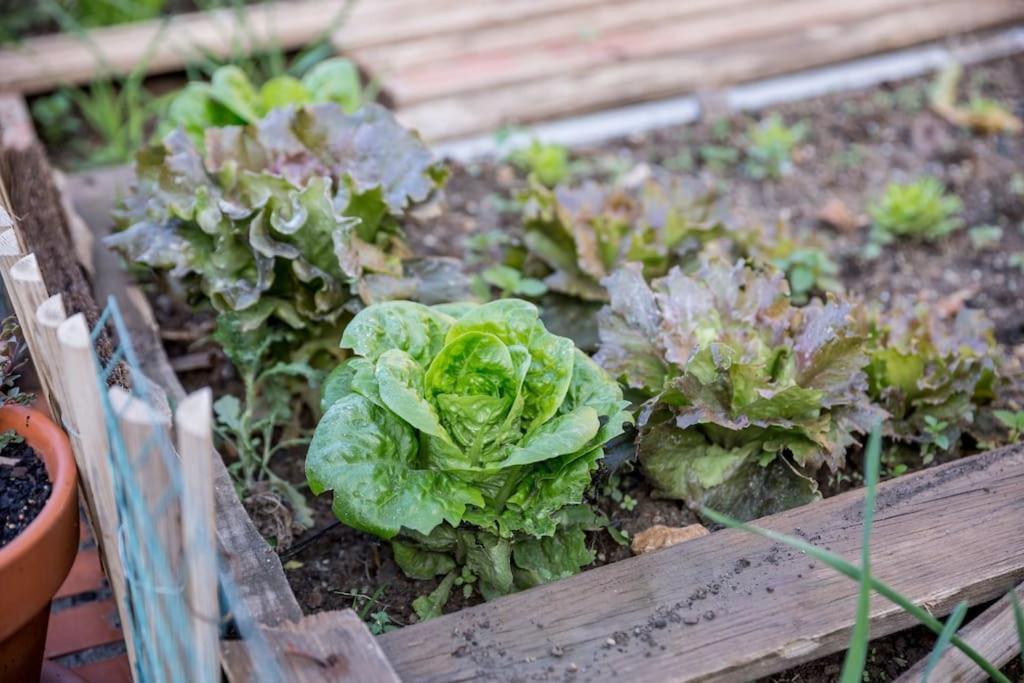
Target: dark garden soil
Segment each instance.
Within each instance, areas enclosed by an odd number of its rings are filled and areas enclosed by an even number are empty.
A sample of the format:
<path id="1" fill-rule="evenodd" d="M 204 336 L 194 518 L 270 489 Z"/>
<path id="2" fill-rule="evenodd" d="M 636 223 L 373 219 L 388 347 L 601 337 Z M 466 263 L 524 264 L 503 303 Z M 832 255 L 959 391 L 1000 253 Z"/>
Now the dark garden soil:
<path id="1" fill-rule="evenodd" d="M 884 303 L 900 295 L 921 296 L 950 313 L 963 306 L 984 310 L 994 322 L 996 337 L 1014 368 L 1024 359 L 1024 263 L 1015 264 L 1010 255 L 1024 253 L 1024 136 L 981 136 L 952 126 L 927 109 L 928 79 L 916 79 L 855 94 L 831 96 L 775 108 L 790 124 L 804 120 L 809 133 L 796 151 L 793 172 L 777 181 L 754 181 L 742 168 L 742 138 L 755 116 L 710 117 L 696 124 L 622 139 L 576 152 L 578 178 L 641 180 L 658 169 L 719 188 L 728 221 L 789 222 L 799 234 L 813 235 L 841 265 L 841 280 L 852 297 Z M 433 589 L 434 583 L 406 579 L 392 561 L 387 542 L 335 525 L 305 545 L 300 535 L 293 551 L 284 551 L 285 569 L 300 603 L 309 612 L 353 606 L 366 616 L 383 610 L 396 625 L 412 622 L 411 600 Z M 454 164 L 441 209 L 409 228 L 410 242 L 422 253 L 463 257 L 467 237 L 492 230 L 517 231 L 519 218 L 509 198 L 526 184 L 522 173 L 506 163 L 485 161 L 466 165 Z M 874 261 L 860 256 L 868 240 L 867 206 L 889 182 L 911 180 L 926 175 L 936 176 L 963 201 L 964 228 L 935 244 L 899 243 L 886 248 Z M 599 484 L 593 498 L 619 527 L 633 534 L 658 523 L 680 527 L 696 520 L 680 503 L 655 499 L 639 476 L 623 475 L 618 503 L 610 499 L 607 485 Z M 962 81 L 962 97 L 970 93 L 998 100 L 1024 117 L 1024 55 L 968 69 Z M 928 653 L 934 640 L 926 630 L 916 629 L 873 642 L 868 681 L 888 681 Z M 188 385 L 216 384 L 224 390 L 233 386 L 230 368 L 216 359 L 217 353 L 191 342 L 176 341 L 171 354 L 210 352 L 213 364 L 183 377 Z M 789 682 L 836 680 L 842 663 L 841 653 L 769 679 Z M 592 538 L 599 563 L 618 561 L 631 553 L 603 533 Z M 857 484 L 860 457 L 851 453 L 851 475 L 823 482 L 826 495 Z M 310 498 L 319 531 L 334 522 L 328 497 Z M 1002 228 L 1001 237 L 989 244 L 973 244 L 969 228 L 987 225 Z M 274 469 L 294 481 L 303 481 L 301 456 L 279 461 Z M 739 148 L 739 163 L 712 162 L 713 149 L 731 144 Z M 1020 410 L 1024 394 L 1019 382 L 1004 393 L 999 402 Z M 166 301 L 157 301 L 157 312 L 168 324 L 163 329 L 181 329 Z M 450 612 L 465 606 L 459 595 L 448 604 Z M 1013 680 L 1022 676 L 1018 666 L 1007 670 Z"/>
<path id="2" fill-rule="evenodd" d="M 8 443 L 0 453 L 0 548 L 13 540 L 33 521 L 43 508 L 52 490 L 52 486 L 43 461 L 37 457 L 33 449 L 24 442 Z"/>

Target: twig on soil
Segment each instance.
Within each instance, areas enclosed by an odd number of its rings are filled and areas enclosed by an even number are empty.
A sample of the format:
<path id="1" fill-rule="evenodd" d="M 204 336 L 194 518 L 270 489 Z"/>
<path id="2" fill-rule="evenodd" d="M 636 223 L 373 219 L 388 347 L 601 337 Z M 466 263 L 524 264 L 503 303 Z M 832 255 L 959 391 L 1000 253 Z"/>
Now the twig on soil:
<path id="1" fill-rule="evenodd" d="M 287 560 L 293 557 L 331 530 L 341 525 L 341 522 L 336 520 L 324 527 L 313 532 L 306 537 L 293 544 L 288 550 L 280 554 L 280 558 L 282 562 Z"/>

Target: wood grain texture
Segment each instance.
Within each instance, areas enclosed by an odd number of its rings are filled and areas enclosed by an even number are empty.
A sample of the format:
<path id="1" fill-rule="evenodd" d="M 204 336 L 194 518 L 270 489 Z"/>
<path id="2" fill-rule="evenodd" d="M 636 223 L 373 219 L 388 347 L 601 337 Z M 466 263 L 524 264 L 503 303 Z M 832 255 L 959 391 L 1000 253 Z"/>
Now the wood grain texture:
<path id="1" fill-rule="evenodd" d="M 201 61 L 204 54 L 224 58 L 241 51 L 247 54 L 276 45 L 287 50 L 304 46 L 328 28 L 331 14 L 345 8 L 345 0 L 307 0 L 302 2 L 257 4 L 241 12 L 228 8 L 209 12 L 177 15 L 167 20 L 159 19 L 94 29 L 85 34 L 56 34 L 31 37 L 0 51 L 0 89 L 25 93 L 44 92 L 64 84 L 81 84 L 109 74 L 126 74 L 144 62 L 149 73 L 159 73 L 180 70 L 190 62 Z"/>
<path id="2" fill-rule="evenodd" d="M 268 48 L 298 49 L 326 35 L 336 17 L 345 17 L 331 39 L 342 50 L 386 44 L 418 37 L 471 30 L 481 26 L 551 14 L 568 9 L 612 0 L 475 0 L 471 4 L 458 0 L 376 0 L 370 3 L 351 0 L 302 0 L 258 3 L 243 9 L 228 8 L 89 30 L 88 35 L 60 34 L 29 37 L 20 43 L 0 50 L 0 90 L 32 94 L 51 90 L 60 85 L 85 83 L 97 77 L 126 74 L 143 62 L 149 74 L 176 72 L 208 55 L 224 58 L 238 53 L 249 55 Z"/>
<path id="3" fill-rule="evenodd" d="M 419 681 L 496 681 L 555 680 L 575 676 L 577 680 L 682 681 L 747 681 L 844 649 L 853 625 L 858 585 L 798 552 L 744 532 L 723 530 L 678 546 L 591 570 L 577 576 L 378 637 L 398 675 Z M 996 598 L 1024 578 L 1024 445 L 991 452 L 892 480 L 880 485 L 872 544 L 874 574 L 937 615 L 945 614 L 961 599 L 973 604 Z M 860 555 L 863 490 L 857 490 L 758 521 L 761 526 L 797 535 L 851 559 Z M 872 637 L 877 637 L 911 626 L 913 619 L 877 596 L 872 602 Z"/>
<path id="4" fill-rule="evenodd" d="M 441 62 L 412 64 L 386 79 L 388 91 L 399 107 L 449 95 L 455 95 L 555 77 L 565 78 L 616 63 L 674 55 L 693 54 L 705 49 L 739 45 L 751 40 L 838 25 L 910 7 L 923 7 L 940 4 L 939 0 L 860 0 L 855 3 L 837 2 L 823 3 L 818 0 L 777 0 L 773 2 L 731 6 L 723 1 L 715 11 L 667 19 L 654 24 L 619 28 L 588 38 L 565 39 L 549 43 L 536 42 L 527 49 L 503 50 L 488 49 L 455 56 Z M 628 16 L 624 8 L 619 8 L 622 14 Z"/>
<path id="5" fill-rule="evenodd" d="M 1002 668 L 1021 651 L 1010 596 L 1006 595 L 958 631 L 958 636 L 970 645 L 998 668 Z M 988 680 L 988 675 L 958 649 L 950 647 L 941 657 L 931 673 L 929 680 L 962 683 L 981 683 Z M 896 683 L 919 683 L 927 666 L 927 656 L 898 678 Z M 1014 589 L 1019 600 L 1024 604 L 1024 583 Z"/>
<path id="6" fill-rule="evenodd" d="M 458 59 L 462 60 L 473 59 L 476 55 L 494 53 L 514 54 L 548 46 L 590 41 L 609 33 L 672 21 L 676 22 L 711 13 L 728 13 L 735 7 L 760 5 L 760 0 L 629 0 L 609 3 L 580 5 L 563 12 L 511 23 L 483 26 L 471 31 L 436 33 L 394 43 L 355 49 L 351 53 L 377 76 L 389 78 L 401 69 Z"/>
<path id="7" fill-rule="evenodd" d="M 732 34 L 742 35 L 757 28 L 740 19 L 731 27 L 721 23 L 716 29 L 720 44 L 689 51 L 664 52 L 672 47 L 671 31 L 659 29 L 660 38 L 649 46 L 638 34 L 631 42 L 632 57 L 607 49 L 604 61 L 587 61 L 584 68 L 561 70 L 560 56 L 551 56 L 547 67 L 531 61 L 531 69 L 551 69 L 524 81 L 491 87 L 476 79 L 472 87 L 479 90 L 444 96 L 445 89 L 463 87 L 454 67 L 449 64 L 438 95 L 427 97 L 422 90 L 414 96 L 418 100 L 397 109 L 400 121 L 418 130 L 428 142 L 484 133 L 508 124 L 525 124 L 636 102 L 696 92 L 820 66 L 1001 25 L 1024 18 L 1024 4 L 1018 0 L 927 0 L 909 5 L 900 0 L 889 5 L 872 3 L 875 13 L 853 17 L 852 3 L 817 3 L 823 16 L 844 11 L 849 16 L 846 20 L 814 21 L 805 16 L 802 22 L 761 16 L 776 28 L 740 42 L 730 42 Z M 381 78 L 382 88 L 398 100 L 421 87 L 412 81 L 404 82 L 385 76 Z M 469 59 L 457 63 L 464 74 L 473 74 L 476 67 Z M 506 66 L 491 68 L 499 82 Z M 809 5 L 803 5 L 805 14 L 817 11 Z M 585 54 L 586 47 L 575 46 L 576 54 Z M 688 35 L 684 26 L 679 35 Z"/>
<path id="8" fill-rule="evenodd" d="M 284 625 L 277 628 L 264 628 L 263 632 L 276 659 L 289 665 L 287 680 L 291 683 L 399 683 L 399 679 L 362 621 L 351 609 L 307 615 L 299 624 Z M 230 683 L 246 683 L 262 680 L 250 659 L 247 647 L 239 641 L 226 641 L 222 643 L 222 656 Z"/>

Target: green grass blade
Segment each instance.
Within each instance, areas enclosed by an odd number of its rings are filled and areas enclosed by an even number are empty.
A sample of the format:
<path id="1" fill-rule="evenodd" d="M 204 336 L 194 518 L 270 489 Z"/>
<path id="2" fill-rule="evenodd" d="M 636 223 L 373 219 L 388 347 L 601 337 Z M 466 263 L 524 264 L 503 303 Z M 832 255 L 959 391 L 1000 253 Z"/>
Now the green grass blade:
<path id="1" fill-rule="evenodd" d="M 708 508 L 700 508 L 701 514 L 715 523 L 752 533 L 777 543 L 787 545 L 827 565 L 833 569 L 856 581 L 860 581 L 861 577 L 860 569 L 840 556 L 818 547 L 801 539 L 778 532 L 751 526 Z M 874 577 L 871 577 L 871 588 L 884 597 L 903 609 L 938 635 L 942 632 L 943 624 L 926 610 L 918 606 L 903 596 L 890 586 Z M 950 641 L 989 675 L 991 679 L 997 683 L 1011 683 L 1009 679 L 969 645 L 954 635 Z"/>
<path id="2" fill-rule="evenodd" d="M 947 619 L 943 628 L 927 661 L 925 669 L 922 675 L 922 683 L 927 683 L 934 668 L 938 663 L 942 655 L 950 644 L 950 640 L 958 629 L 966 614 L 967 608 L 967 602 L 961 601 L 954 609 Z"/>
<path id="3" fill-rule="evenodd" d="M 1011 598 L 1014 611 L 1016 627 L 1020 644 L 1020 653 L 1022 666 L 1024 666 L 1024 610 L 1018 597 L 1016 591 L 1011 591 Z"/>
<path id="4" fill-rule="evenodd" d="M 873 524 L 880 455 L 880 428 L 876 427 L 871 434 L 865 456 L 865 485 L 866 489 L 863 519 L 863 534 L 861 560 L 861 576 L 855 624 L 845 659 L 841 679 L 842 683 L 861 683 L 863 676 L 870 637 L 870 597 L 871 593 L 870 556 L 870 535 Z"/>

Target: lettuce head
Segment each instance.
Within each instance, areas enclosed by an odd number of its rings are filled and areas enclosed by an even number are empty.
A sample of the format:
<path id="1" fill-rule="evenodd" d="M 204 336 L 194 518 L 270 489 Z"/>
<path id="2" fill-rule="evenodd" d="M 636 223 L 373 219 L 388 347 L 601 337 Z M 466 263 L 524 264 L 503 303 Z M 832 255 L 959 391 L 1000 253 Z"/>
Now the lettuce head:
<path id="1" fill-rule="evenodd" d="M 323 414 L 306 457 L 306 473 L 313 494 L 333 491 L 333 512 L 347 525 L 392 541 L 397 562 L 409 576 L 427 578 L 459 571 L 460 582 L 488 598 L 575 573 L 594 559 L 582 533 L 599 522 L 582 500 L 608 440 L 621 433 L 628 416 L 619 386 L 569 340 L 547 332 L 534 305 L 515 298 L 479 304 L 428 306 L 406 301 L 382 302 L 360 311 L 346 328 L 340 344 L 354 353 L 331 373 L 323 385 Z"/>
<path id="2" fill-rule="evenodd" d="M 363 305 L 399 292 L 410 298 L 438 301 L 458 298 L 465 284 L 456 263 L 414 261 L 402 238 L 402 220 L 409 210 L 429 200 L 446 175 L 417 136 L 399 125 L 388 111 L 372 103 L 349 115 L 337 103 L 275 109 L 251 124 L 207 129 L 202 150 L 181 127 L 137 153 L 137 183 L 116 214 L 118 230 L 106 240 L 130 262 L 159 270 L 181 280 L 190 295 L 208 299 L 218 312 L 235 316 L 248 331 L 266 325 L 290 331 L 292 349 L 334 344 L 345 321 Z"/>
<path id="3" fill-rule="evenodd" d="M 746 520 L 814 500 L 819 496 L 814 476 L 823 466 L 836 471 L 844 466 L 846 448 L 885 414 L 870 403 L 865 372 L 869 359 L 865 337 L 858 333 L 850 305 L 834 299 L 800 308 L 792 305 L 784 274 L 772 269 L 754 270 L 739 260 L 735 265 L 707 260 L 690 276 L 676 268 L 649 285 L 639 264 L 630 264 L 605 279 L 611 302 L 599 313 L 600 347 L 595 360 L 645 399 L 639 414 L 637 454 L 641 470 L 663 495 L 726 511 Z"/>

